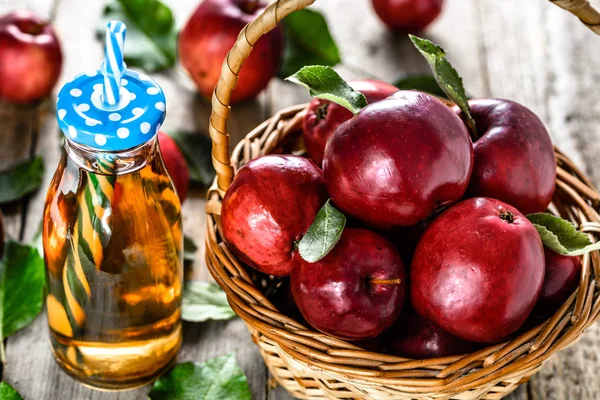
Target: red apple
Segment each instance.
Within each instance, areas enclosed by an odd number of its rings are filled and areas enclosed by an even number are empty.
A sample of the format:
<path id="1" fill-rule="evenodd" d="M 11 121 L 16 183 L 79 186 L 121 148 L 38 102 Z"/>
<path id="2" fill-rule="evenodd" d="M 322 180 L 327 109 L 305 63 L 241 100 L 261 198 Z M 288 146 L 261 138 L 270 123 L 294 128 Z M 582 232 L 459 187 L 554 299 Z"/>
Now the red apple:
<path id="1" fill-rule="evenodd" d="M 535 314 L 539 314 L 544 316 L 548 316 L 556 311 L 578 287 L 580 281 L 581 269 L 581 262 L 580 257 L 560 255 L 549 249 L 545 248 L 545 276 L 542 290 L 534 311 Z"/>
<path id="2" fill-rule="evenodd" d="M 317 165 L 322 165 L 324 151 L 327 140 L 340 124 L 352 118 L 353 114 L 345 108 L 335 103 L 325 100 L 314 98 L 310 104 L 303 120 L 303 136 L 306 149 L 309 156 Z M 382 100 L 399 90 L 397 87 L 381 81 L 365 79 L 356 81 L 348 82 L 353 89 L 364 94 L 369 104 Z"/>
<path id="3" fill-rule="evenodd" d="M 346 228 L 336 246 L 322 259 L 314 263 L 309 263 L 302 260 L 292 271 L 291 284 L 294 300 L 306 320 L 319 331 L 347 340 L 357 340 L 373 338 L 377 336 L 392 324 L 401 311 L 405 299 L 406 285 L 405 270 L 399 255 L 393 245 L 382 236 L 374 232 L 362 229 Z"/>
<path id="4" fill-rule="evenodd" d="M 465 340 L 476 342 L 492 343 L 504 340 L 521 327 L 530 313 L 541 292 L 544 276 L 544 252 L 540 236 L 531 222 L 515 208 L 498 200 L 486 198 L 471 198 L 451 207 L 434 220 L 422 236 L 414 255 L 411 268 L 411 298 L 413 306 L 419 314 L 444 330 Z"/>
<path id="5" fill-rule="evenodd" d="M 239 171 L 223 199 L 221 217 L 223 231 L 225 240 L 243 262 L 267 274 L 279 276 L 288 276 L 297 259 L 296 242 L 305 234 L 320 209 L 325 203 L 328 197 L 320 169 L 311 161 L 303 157 L 284 155 L 267 155 L 251 161 Z"/>
<path id="6" fill-rule="evenodd" d="M 179 59 L 183 67 L 190 75 L 202 95 L 208 98 L 212 96 L 214 88 L 220 76 L 222 63 L 244 26 L 256 18 L 264 10 L 265 5 L 258 0 L 204 0 L 195 11 L 179 35 L 178 44 L 178 51 Z M 267 85 L 277 72 L 283 52 L 283 32 L 277 27 L 260 38 L 255 45 L 249 58 L 244 61 L 236 88 L 231 97 L 232 103 L 251 99 L 257 96 Z"/>
<path id="7" fill-rule="evenodd" d="M 418 359 L 422 359 L 438 357 L 443 357 L 461 354 L 465 354 L 475 350 L 476 344 L 461 339 L 443 330 L 427 320 L 423 318 L 411 308 L 407 308 L 394 324 L 384 334 L 383 340 L 386 351 L 396 356 Z"/>
<path id="8" fill-rule="evenodd" d="M 545 211 L 552 199 L 556 178 L 556 162 L 552 142 L 548 133 L 542 122 L 531 110 L 513 101 L 492 99 L 469 100 L 470 108 L 481 136 L 474 144 L 474 166 L 467 194 L 476 197 L 489 197 L 501 200 L 515 207 L 524 214 Z M 455 106 L 455 112 L 461 113 Z"/>
<path id="9" fill-rule="evenodd" d="M 473 163 L 473 147 L 466 127 L 451 109 L 433 96 L 415 91 L 399 91 L 386 99 L 366 106 L 355 117 L 339 126 L 327 142 L 323 165 L 324 175 L 328 190 L 336 206 L 366 223 L 379 228 L 414 225 L 430 216 L 437 208 L 446 206 L 459 200 L 466 190 Z"/>
<path id="10" fill-rule="evenodd" d="M 0 98 L 11 102 L 22 103 L 34 102 L 48 96 L 59 78 L 62 66 L 62 51 L 57 37 L 50 23 L 28 11 L 15 11 L 0 18 Z"/>
<path id="11" fill-rule="evenodd" d="M 162 157 L 167 170 L 173 182 L 181 202 L 183 203 L 187 197 L 189 186 L 189 179 L 190 181 L 189 171 L 186 160 L 175 140 L 168 135 L 159 131 L 158 136 Z"/>
<path id="12" fill-rule="evenodd" d="M 423 30 L 438 17 L 442 9 L 443 4 L 443 0 L 372 0 L 373 6 L 376 13 L 379 17 L 390 29 L 405 32 L 418 32 Z"/>

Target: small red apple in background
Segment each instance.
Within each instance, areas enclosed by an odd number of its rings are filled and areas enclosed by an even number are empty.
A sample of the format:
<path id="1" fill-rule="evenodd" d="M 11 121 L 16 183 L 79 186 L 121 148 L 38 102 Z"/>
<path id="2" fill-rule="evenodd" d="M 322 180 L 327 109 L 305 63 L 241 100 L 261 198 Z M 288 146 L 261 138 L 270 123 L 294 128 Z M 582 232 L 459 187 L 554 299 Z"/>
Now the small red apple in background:
<path id="1" fill-rule="evenodd" d="M 382 341 L 384 342 L 383 346 L 388 353 L 402 357 L 407 357 L 417 359 L 422 359 L 438 357 L 443 357 L 468 353 L 474 351 L 476 347 L 475 344 L 461 339 L 443 330 L 427 320 L 423 318 L 410 307 L 407 308 L 392 326 L 384 334 Z"/>
<path id="2" fill-rule="evenodd" d="M 253 160 L 240 169 L 222 201 L 221 221 L 225 240 L 242 261 L 266 274 L 280 276 L 288 275 L 298 258 L 295 244 L 306 232 L 313 222 L 317 214 L 328 198 L 321 171 L 313 162 L 303 157 L 286 155 L 267 155 Z"/>
<path id="3" fill-rule="evenodd" d="M 467 194 L 476 197 L 489 197 L 498 199 L 515 207 L 524 214 L 546 211 L 554 193 L 556 177 L 556 162 L 551 138 L 540 119 L 529 109 L 513 101 L 492 99 L 469 100 L 471 111 L 481 137 L 474 142 L 474 166 Z M 459 108 L 455 107 L 455 111 L 460 114 Z"/>
<path id="4" fill-rule="evenodd" d="M 195 11 L 179 35 L 178 44 L 178 51 L 179 59 L 183 67 L 190 75 L 202 95 L 208 98 L 212 96 L 214 88 L 220 76 L 222 64 L 228 52 L 234 44 L 240 32 L 246 24 L 255 19 L 264 9 L 265 5 L 257 0 L 204 0 Z M 236 88 L 232 95 L 231 102 L 237 102 L 252 99 L 260 93 L 277 73 L 282 55 L 283 49 L 283 32 L 277 27 L 259 39 L 248 58 L 244 62 Z"/>
<path id="5" fill-rule="evenodd" d="M 190 179 L 188 166 L 185 158 L 177 144 L 170 136 L 160 131 L 158 136 L 162 157 L 168 172 L 176 189 L 181 202 L 183 203 L 187 197 Z"/>
<path id="6" fill-rule="evenodd" d="M 523 325 L 539 297 L 544 279 L 544 251 L 539 234 L 531 222 L 515 208 L 495 199 L 473 197 L 447 209 L 429 225 L 418 244 L 411 266 L 411 303 L 419 314 L 444 330 L 465 340 L 477 342 L 492 343 L 506 339 Z"/>
<path id="7" fill-rule="evenodd" d="M 11 102 L 22 103 L 34 102 L 48 96 L 59 78 L 62 66 L 62 51 L 57 37 L 50 23 L 28 11 L 15 11 L 0 18 L 0 98 Z"/>
<path id="8" fill-rule="evenodd" d="M 427 218 L 438 208 L 458 201 L 465 193 L 473 165 L 473 148 L 469 134 L 464 124 L 451 109 L 433 96 L 415 91 L 399 91 L 386 99 L 366 106 L 355 117 L 339 126 L 327 142 L 323 165 L 324 176 L 330 196 L 337 207 L 370 225 L 380 228 L 414 225 Z"/>
<path id="9" fill-rule="evenodd" d="M 357 340 L 374 338 L 391 325 L 400 313 L 404 304 L 406 288 L 406 273 L 399 254 L 392 244 L 382 236 L 374 232 L 362 229 L 346 228 L 337 244 L 325 257 L 315 263 L 309 263 L 302 260 L 292 269 L 291 282 L 292 291 L 295 302 L 305 319 L 317 330 L 346 340 Z"/>
<path id="10" fill-rule="evenodd" d="M 545 275 L 543 287 L 533 313 L 540 316 L 546 317 L 557 311 L 578 286 L 580 281 L 581 269 L 581 262 L 580 257 L 561 255 L 549 249 L 544 248 L 545 256 Z"/>
<path id="11" fill-rule="evenodd" d="M 352 118 L 353 114 L 345 108 L 335 103 L 325 100 L 315 98 L 310 103 L 303 121 L 303 136 L 306 149 L 309 156 L 318 166 L 322 165 L 324 151 L 326 142 L 331 135 L 340 124 Z M 364 94 L 369 104 L 382 100 L 400 90 L 392 85 L 381 81 L 366 79 L 348 82 L 353 89 Z"/>
<path id="12" fill-rule="evenodd" d="M 442 9 L 443 4 L 443 0 L 372 0 L 373 6 L 376 13 L 383 22 L 392 30 L 407 32 L 418 32 L 423 30 L 438 17 Z"/>

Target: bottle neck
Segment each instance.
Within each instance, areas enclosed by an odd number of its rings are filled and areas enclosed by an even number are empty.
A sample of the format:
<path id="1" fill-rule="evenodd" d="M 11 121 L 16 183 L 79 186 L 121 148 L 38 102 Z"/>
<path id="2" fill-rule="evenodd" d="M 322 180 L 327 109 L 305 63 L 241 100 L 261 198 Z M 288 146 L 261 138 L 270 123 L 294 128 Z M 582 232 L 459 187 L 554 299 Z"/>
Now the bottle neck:
<path id="1" fill-rule="evenodd" d="M 110 152 L 105 152 L 75 143 L 67 137 L 65 137 L 65 149 L 70 159 L 74 161 L 78 166 L 92 173 L 110 175 L 121 175 L 131 173 L 141 169 L 147 165 L 157 154 L 158 150 L 157 145 L 157 136 L 155 136 L 147 142 L 135 148 L 122 151 Z"/>

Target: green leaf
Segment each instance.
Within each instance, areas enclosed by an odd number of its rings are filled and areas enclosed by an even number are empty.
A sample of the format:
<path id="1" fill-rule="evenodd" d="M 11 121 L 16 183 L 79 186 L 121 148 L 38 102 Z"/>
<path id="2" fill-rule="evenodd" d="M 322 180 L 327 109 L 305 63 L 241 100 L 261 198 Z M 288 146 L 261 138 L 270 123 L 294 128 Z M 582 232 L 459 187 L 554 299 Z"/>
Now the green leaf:
<path id="1" fill-rule="evenodd" d="M 0 382 L 0 400 L 23 400 L 23 399 L 20 395 L 12 386 L 5 382 Z"/>
<path id="2" fill-rule="evenodd" d="M 43 293 L 45 281 L 44 263 L 36 248 L 10 240 L 6 244 L 3 258 L 0 263 L 0 344 L 6 338 L 31 323 L 42 310 L 43 302 Z M 0 356 L 4 362 L 5 358 L 3 344 L 0 348 Z"/>
<path id="3" fill-rule="evenodd" d="M 593 251 L 600 250 L 600 242 L 592 244 L 588 236 L 577 230 L 573 224 L 561 218 L 548 213 L 537 213 L 533 214 L 528 214 L 527 217 L 537 230 L 542 240 L 543 245 L 561 255 L 577 256 L 585 254 Z"/>
<path id="4" fill-rule="evenodd" d="M 226 320 L 235 317 L 236 315 L 229 305 L 225 292 L 219 286 L 214 283 L 194 281 L 188 281 L 184 285 L 182 304 L 182 319 L 186 321 L 195 322 L 203 322 L 209 320 Z"/>
<path id="5" fill-rule="evenodd" d="M 173 138 L 183 153 L 186 159 L 190 173 L 190 178 L 192 182 L 201 184 L 204 186 L 210 186 L 214 180 L 215 172 L 212 162 L 212 143 L 209 137 L 201 133 L 175 132 L 167 132 Z"/>
<path id="6" fill-rule="evenodd" d="M 433 72 L 436 81 L 441 89 L 451 101 L 457 104 L 464 116 L 468 127 L 474 137 L 478 139 L 475 122 L 471 115 L 468 100 L 463 84 L 462 79 L 457 72 L 445 57 L 446 55 L 444 49 L 428 40 L 413 35 L 409 35 L 412 42 L 425 58 L 428 62 Z"/>
<path id="7" fill-rule="evenodd" d="M 251 394 L 246 377 L 241 369 L 237 364 L 235 353 L 211 359 L 203 363 L 195 363 L 189 362 L 178 364 L 166 375 L 158 379 L 154 384 L 148 396 L 150 400 L 251 400 Z"/>
<path id="8" fill-rule="evenodd" d="M 310 65 L 319 65 L 334 66 L 341 62 L 339 50 L 328 28 L 326 20 L 319 12 L 308 9 L 301 9 L 287 16 L 282 22 L 285 34 L 285 45 L 282 62 L 279 72 L 279 76 L 283 78 L 291 75 L 295 73 L 305 66 Z"/>
<path id="9" fill-rule="evenodd" d="M 317 65 L 303 67 L 300 71 L 285 79 L 289 81 L 305 87 L 309 90 L 311 96 L 331 101 L 341 105 L 355 114 L 367 105 L 367 100 L 363 94 L 355 90 L 349 85 L 330 67 Z"/>
<path id="10" fill-rule="evenodd" d="M 19 164 L 6 171 L 0 173 L 0 204 L 15 201 L 20 199 L 24 196 L 38 189 L 42 182 L 44 171 L 43 157 L 37 157 Z"/>
<path id="11" fill-rule="evenodd" d="M 185 262 L 186 261 L 193 262 L 195 259 L 195 254 L 197 250 L 197 247 L 195 243 L 191 238 L 184 235 L 184 246 L 183 253 Z"/>
<path id="12" fill-rule="evenodd" d="M 330 204 L 330 200 L 328 200 L 318 213 L 314 221 L 302 239 L 300 240 L 298 249 L 302 258 L 306 261 L 310 263 L 318 261 L 327 255 L 340 239 L 346 223 L 346 216 Z"/>
<path id="13" fill-rule="evenodd" d="M 401 79 L 397 81 L 394 85 L 400 89 L 405 90 L 416 90 L 432 94 L 443 98 L 448 98 L 444 91 L 440 88 L 434 76 L 430 75 L 416 75 L 414 76 L 409 76 Z"/>
<path id="14" fill-rule="evenodd" d="M 127 27 L 124 56 L 128 67 L 138 67 L 149 72 L 159 71 L 172 67 L 176 61 L 177 32 L 173 15 L 170 9 L 164 4 L 157 0 L 112 0 L 104 9 L 101 22 L 97 29 L 98 38 L 104 39 L 107 22 L 113 20 L 119 20 L 125 23 Z"/>

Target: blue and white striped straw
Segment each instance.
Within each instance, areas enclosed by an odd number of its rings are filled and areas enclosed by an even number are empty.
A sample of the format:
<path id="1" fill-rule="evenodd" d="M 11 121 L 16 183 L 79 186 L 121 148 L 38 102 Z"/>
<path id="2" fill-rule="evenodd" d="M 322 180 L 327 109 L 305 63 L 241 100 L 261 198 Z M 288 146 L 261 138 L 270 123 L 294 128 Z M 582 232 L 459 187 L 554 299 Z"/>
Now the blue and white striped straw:
<path id="1" fill-rule="evenodd" d="M 123 59 L 124 55 L 124 42 L 126 30 L 125 24 L 119 21 L 110 21 L 107 26 L 105 45 L 105 59 L 103 65 L 102 72 L 104 76 L 103 99 L 104 103 L 110 105 L 114 105 L 118 103 L 120 99 L 120 95 L 121 79 L 125 72 L 126 67 Z"/>

